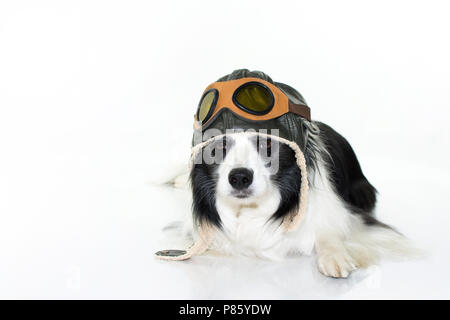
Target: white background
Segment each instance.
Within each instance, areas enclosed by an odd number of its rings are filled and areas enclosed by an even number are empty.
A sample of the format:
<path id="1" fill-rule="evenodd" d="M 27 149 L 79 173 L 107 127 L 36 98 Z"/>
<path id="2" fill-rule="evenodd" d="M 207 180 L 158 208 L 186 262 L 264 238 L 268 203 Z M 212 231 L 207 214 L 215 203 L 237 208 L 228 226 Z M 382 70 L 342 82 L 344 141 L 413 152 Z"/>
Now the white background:
<path id="1" fill-rule="evenodd" d="M 442 298 L 450 298 L 449 136 L 450 46 L 448 39 L 450 6 L 446 1 L 239 1 L 0 1 L 0 298 Z M 188 193 L 151 184 L 188 159 L 193 115 L 201 93 L 208 84 L 239 67 L 265 71 L 275 80 L 292 85 L 304 95 L 312 109 L 313 118 L 328 123 L 348 138 L 358 155 L 366 175 L 379 191 L 378 217 L 392 224 L 429 252 L 429 256 L 421 261 L 383 262 L 380 266 L 356 272 L 347 280 L 328 279 L 317 273 L 312 257 L 297 258 L 282 262 L 201 257 L 182 263 L 156 261 L 152 252 L 167 247 L 161 228 L 189 211 Z"/>

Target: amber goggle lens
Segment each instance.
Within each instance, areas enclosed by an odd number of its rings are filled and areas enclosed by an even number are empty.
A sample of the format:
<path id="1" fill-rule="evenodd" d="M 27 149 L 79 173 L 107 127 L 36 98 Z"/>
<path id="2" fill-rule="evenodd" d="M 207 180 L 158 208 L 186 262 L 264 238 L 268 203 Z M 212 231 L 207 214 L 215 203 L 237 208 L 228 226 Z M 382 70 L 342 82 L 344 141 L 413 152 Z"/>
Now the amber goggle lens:
<path id="1" fill-rule="evenodd" d="M 246 110 L 256 114 L 263 114 L 268 112 L 272 107 L 274 103 L 274 99 L 272 94 L 270 90 L 261 84 L 257 83 L 247 83 L 238 88 L 233 97 L 235 103 L 242 108 L 246 109 Z"/>
<path id="2" fill-rule="evenodd" d="M 217 91 L 215 90 L 210 90 L 204 94 L 199 104 L 197 116 L 198 121 L 202 122 L 206 120 L 206 119 L 212 112 L 214 107 L 217 100 Z"/>

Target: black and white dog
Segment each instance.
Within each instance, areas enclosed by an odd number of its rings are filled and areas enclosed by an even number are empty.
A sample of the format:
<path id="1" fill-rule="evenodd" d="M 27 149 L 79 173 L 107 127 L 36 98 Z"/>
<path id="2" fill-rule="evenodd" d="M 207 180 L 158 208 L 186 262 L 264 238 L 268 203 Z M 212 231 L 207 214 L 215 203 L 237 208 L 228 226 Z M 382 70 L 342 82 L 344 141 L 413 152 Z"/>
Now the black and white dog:
<path id="1" fill-rule="evenodd" d="M 183 230 L 188 233 L 195 232 L 192 221 L 203 220 L 218 228 L 211 248 L 224 254 L 254 256 L 277 260 L 295 253 L 308 254 L 316 252 L 319 272 L 332 277 L 347 277 L 354 269 L 366 267 L 377 262 L 383 254 L 400 255 L 409 254 L 411 248 L 407 239 L 390 227 L 378 221 L 374 216 L 377 192 L 364 175 L 353 149 L 344 137 L 323 122 L 311 121 L 306 127 L 305 153 L 309 184 L 309 194 L 308 207 L 303 221 L 295 232 L 284 233 L 279 222 L 298 207 L 301 175 L 293 149 L 281 143 L 277 146 L 278 166 L 276 172 L 269 170 L 266 157 L 261 155 L 261 150 L 270 155 L 273 147 L 270 139 L 264 140 L 242 134 L 230 134 L 211 150 L 223 152 L 222 161 L 210 164 L 204 162 L 196 164 L 191 168 L 190 177 L 193 199 L 193 218 L 188 219 Z"/>

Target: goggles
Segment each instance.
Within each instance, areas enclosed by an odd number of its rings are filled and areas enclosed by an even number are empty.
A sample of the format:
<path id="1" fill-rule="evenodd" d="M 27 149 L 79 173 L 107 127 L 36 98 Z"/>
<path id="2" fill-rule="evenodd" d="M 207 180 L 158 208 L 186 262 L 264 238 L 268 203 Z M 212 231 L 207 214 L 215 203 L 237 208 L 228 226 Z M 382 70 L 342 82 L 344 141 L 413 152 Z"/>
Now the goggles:
<path id="1" fill-rule="evenodd" d="M 239 79 L 213 83 L 206 88 L 199 103 L 195 118 L 195 126 L 198 128 L 206 125 L 220 110 L 225 108 L 229 109 L 238 115 L 246 119 L 258 121 L 274 119 L 287 113 L 294 113 L 310 121 L 310 109 L 307 105 L 293 103 L 281 89 L 271 83 L 261 79 L 248 77 Z"/>

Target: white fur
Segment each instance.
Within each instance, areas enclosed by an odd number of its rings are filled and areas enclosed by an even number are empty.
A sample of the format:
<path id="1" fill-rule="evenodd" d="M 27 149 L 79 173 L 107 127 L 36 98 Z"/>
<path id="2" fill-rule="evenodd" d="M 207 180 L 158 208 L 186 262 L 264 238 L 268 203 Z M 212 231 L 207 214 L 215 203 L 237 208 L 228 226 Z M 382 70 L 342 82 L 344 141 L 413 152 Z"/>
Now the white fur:
<path id="1" fill-rule="evenodd" d="M 403 236 L 388 228 L 365 225 L 359 216 L 351 213 L 333 190 L 327 177 L 328 171 L 322 161 L 318 158 L 318 168 L 309 174 L 310 185 L 308 209 L 304 219 L 296 231 L 286 233 L 278 222 L 267 221 L 277 209 L 281 198 L 277 187 L 272 184 L 269 173 L 255 147 L 246 136 L 234 136 L 234 143 L 228 151 L 224 161 L 218 168 L 218 179 L 216 197 L 216 206 L 223 225 L 223 232 L 217 232 L 211 248 L 224 254 L 235 255 L 255 256 L 275 260 L 282 259 L 291 253 L 311 254 L 315 249 L 319 271 L 325 275 L 335 277 L 346 277 L 358 267 L 366 267 L 377 262 L 381 255 L 386 254 L 391 255 L 409 253 L 411 247 Z M 254 170 L 254 180 L 250 188 L 252 195 L 244 199 L 235 198 L 231 193 L 232 189 L 228 182 L 228 175 L 231 170 L 240 166 Z M 192 227 L 191 219 L 185 227 L 185 232 Z"/>

